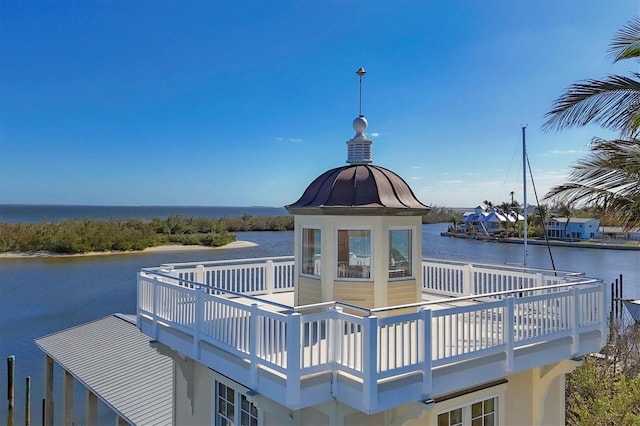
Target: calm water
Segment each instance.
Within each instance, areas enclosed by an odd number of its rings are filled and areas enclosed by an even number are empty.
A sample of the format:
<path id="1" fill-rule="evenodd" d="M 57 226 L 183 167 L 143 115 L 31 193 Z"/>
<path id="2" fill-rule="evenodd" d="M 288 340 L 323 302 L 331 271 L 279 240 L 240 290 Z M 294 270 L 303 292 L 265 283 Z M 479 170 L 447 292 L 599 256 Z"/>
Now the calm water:
<path id="1" fill-rule="evenodd" d="M 43 396 L 44 356 L 32 342 L 36 338 L 117 312 L 134 314 L 136 303 L 136 273 L 140 268 L 164 263 L 289 255 L 293 254 L 293 232 L 238 232 L 238 239 L 256 242 L 260 246 L 243 249 L 228 249 L 200 252 L 157 253 L 54 259 L 0 259 L 0 420 L 6 416 L 6 357 L 16 354 L 16 424 L 22 423 L 24 407 L 24 377 L 32 375 L 32 424 L 40 424 L 40 402 Z M 626 296 L 640 296 L 639 280 L 640 274 L 640 252 L 562 248 L 552 248 L 557 269 L 583 271 L 589 275 L 611 283 L 621 272 L 624 276 Z M 447 224 L 423 225 L 423 256 L 428 257 L 495 263 L 522 263 L 522 246 L 518 245 L 464 240 L 442 237 L 438 234 L 447 228 Z M 546 248 L 541 246 L 529 246 L 528 262 L 530 266 L 549 268 L 550 264 Z M 57 369 L 56 398 L 56 416 L 60 415 L 62 385 Z M 84 394 L 79 392 L 74 405 L 79 413 L 84 408 Z M 112 420 L 104 421 L 113 425 Z M 252 209 L 248 214 L 256 214 Z"/>

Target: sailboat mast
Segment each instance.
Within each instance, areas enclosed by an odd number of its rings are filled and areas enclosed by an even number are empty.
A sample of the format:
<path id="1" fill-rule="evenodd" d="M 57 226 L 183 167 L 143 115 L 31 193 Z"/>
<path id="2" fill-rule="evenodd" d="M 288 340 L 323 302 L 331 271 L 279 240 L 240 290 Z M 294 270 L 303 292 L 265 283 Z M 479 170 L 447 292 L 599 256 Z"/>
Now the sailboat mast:
<path id="1" fill-rule="evenodd" d="M 527 240 L 528 235 L 527 209 L 528 211 L 527 202 L 527 181 L 526 177 L 527 173 L 526 148 L 526 143 L 525 134 L 526 126 L 522 126 L 522 149 L 523 171 L 523 211 L 524 221 L 523 226 L 524 260 L 523 264 L 527 267 Z"/>

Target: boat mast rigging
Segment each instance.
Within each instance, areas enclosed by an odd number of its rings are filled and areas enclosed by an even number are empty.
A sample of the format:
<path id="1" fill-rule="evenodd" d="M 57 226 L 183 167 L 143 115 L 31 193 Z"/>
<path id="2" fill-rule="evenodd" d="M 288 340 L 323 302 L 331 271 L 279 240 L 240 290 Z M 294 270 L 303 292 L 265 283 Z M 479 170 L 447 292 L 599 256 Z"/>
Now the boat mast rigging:
<path id="1" fill-rule="evenodd" d="M 523 215 L 524 219 L 523 226 L 523 231 L 524 259 L 523 264 L 526 268 L 527 264 L 527 256 L 528 252 L 527 247 L 528 228 L 527 213 L 528 208 L 527 203 L 527 164 L 526 141 L 525 133 L 526 129 L 526 125 L 522 125 L 522 150 L 523 172 Z"/>

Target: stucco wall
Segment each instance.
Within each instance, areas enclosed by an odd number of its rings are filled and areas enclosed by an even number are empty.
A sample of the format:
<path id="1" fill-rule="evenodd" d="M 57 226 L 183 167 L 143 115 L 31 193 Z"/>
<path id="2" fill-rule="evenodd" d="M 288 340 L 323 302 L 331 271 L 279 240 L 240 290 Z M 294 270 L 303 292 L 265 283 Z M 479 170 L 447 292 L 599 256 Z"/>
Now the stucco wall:
<path id="1" fill-rule="evenodd" d="M 194 426 L 208 425 L 213 424 L 212 415 L 215 402 L 213 391 L 211 372 L 208 368 L 187 358 L 187 360 L 174 360 L 174 395 L 175 393 L 174 403 L 175 425 Z"/>

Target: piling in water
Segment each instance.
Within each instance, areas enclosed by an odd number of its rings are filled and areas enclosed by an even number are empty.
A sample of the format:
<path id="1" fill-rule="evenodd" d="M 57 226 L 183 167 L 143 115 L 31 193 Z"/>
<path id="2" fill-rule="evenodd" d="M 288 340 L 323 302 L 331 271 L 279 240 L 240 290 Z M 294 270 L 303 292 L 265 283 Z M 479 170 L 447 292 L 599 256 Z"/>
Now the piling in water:
<path id="1" fill-rule="evenodd" d="M 30 405 L 31 387 L 31 377 L 27 375 L 26 379 L 25 388 L 25 424 L 26 426 L 30 426 L 31 422 L 31 409 Z"/>
<path id="2" fill-rule="evenodd" d="M 13 410 L 15 401 L 14 388 L 15 363 L 15 357 L 16 356 L 12 355 L 7 358 L 7 366 L 8 388 L 7 392 L 8 402 L 8 407 L 10 413 Z"/>

